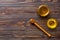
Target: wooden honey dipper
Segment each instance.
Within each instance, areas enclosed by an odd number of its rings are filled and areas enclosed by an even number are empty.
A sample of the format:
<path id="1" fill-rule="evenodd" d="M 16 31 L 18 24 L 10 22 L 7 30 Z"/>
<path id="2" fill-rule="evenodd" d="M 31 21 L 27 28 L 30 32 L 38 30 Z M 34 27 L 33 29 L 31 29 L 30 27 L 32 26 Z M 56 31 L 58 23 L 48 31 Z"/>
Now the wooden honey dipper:
<path id="1" fill-rule="evenodd" d="M 35 26 L 36 24 L 36 28 L 37 27 L 45 33 L 48 37 L 52 37 L 53 36 L 49 33 L 37 23 L 34 19 L 30 19 L 30 23 L 34 24 Z"/>

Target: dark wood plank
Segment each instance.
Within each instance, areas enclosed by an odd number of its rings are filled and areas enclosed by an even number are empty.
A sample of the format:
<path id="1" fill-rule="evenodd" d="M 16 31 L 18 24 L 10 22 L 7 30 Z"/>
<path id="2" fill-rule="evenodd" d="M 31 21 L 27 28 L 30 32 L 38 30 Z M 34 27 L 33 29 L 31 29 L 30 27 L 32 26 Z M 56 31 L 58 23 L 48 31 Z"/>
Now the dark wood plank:
<path id="1" fill-rule="evenodd" d="M 0 0 L 0 40 L 59 40 L 60 38 L 60 34 L 59 36 L 60 32 L 60 1 L 58 0 L 53 1 L 55 0 Z M 44 4 L 48 5 L 51 10 L 50 14 L 48 14 L 50 15 L 45 18 L 42 18 L 38 16 L 36 10 L 37 12 L 37 8 L 41 5 Z M 29 20 L 30 18 L 34 18 L 40 25 L 53 35 L 56 37 L 53 38 L 49 38 L 40 30 L 34 26 L 29 23 Z M 55 30 L 51 30 L 47 28 L 46 23 L 49 18 L 56 18 L 58 22 L 58 26 L 57 27 Z"/>

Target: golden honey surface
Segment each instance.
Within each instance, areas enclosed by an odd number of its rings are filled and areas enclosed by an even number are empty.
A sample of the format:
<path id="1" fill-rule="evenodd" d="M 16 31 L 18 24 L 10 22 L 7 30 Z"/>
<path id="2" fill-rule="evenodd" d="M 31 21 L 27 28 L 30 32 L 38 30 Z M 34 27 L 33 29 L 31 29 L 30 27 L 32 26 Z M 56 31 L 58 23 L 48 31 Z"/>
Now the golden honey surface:
<path id="1" fill-rule="evenodd" d="M 47 5 L 40 5 L 38 9 L 38 15 L 39 15 L 44 17 L 48 15 L 50 10 L 49 9 Z"/>
<path id="2" fill-rule="evenodd" d="M 48 28 L 53 29 L 55 29 L 57 27 L 57 23 L 56 19 L 52 18 L 48 20 L 47 23 Z"/>

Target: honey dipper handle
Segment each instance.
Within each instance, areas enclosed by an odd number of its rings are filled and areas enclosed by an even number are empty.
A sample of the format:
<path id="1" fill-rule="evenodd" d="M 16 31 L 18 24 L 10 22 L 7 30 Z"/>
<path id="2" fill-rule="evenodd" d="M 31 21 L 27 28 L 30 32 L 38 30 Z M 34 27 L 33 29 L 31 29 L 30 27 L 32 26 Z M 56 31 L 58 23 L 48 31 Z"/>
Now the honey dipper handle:
<path id="1" fill-rule="evenodd" d="M 49 33 L 37 23 L 35 22 L 34 24 L 41 30 L 49 37 L 53 36 Z"/>

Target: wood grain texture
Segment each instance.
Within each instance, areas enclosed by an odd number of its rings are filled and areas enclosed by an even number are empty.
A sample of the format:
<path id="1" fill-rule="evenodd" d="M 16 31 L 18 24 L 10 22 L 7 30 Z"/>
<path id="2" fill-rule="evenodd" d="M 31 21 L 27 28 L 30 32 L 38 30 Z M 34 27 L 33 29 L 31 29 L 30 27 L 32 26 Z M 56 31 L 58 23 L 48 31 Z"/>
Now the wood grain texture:
<path id="1" fill-rule="evenodd" d="M 60 0 L 0 0 L 0 40 L 60 40 Z M 44 4 L 45 4 L 49 6 L 50 10 L 51 10 L 49 15 L 45 18 L 40 17 L 38 16 L 36 10 L 37 12 L 37 8 L 41 5 Z M 56 37 L 53 38 L 49 38 L 40 30 L 33 25 L 32 26 L 29 22 L 30 18 L 34 18 L 40 25 L 53 35 Z M 48 29 L 46 23 L 49 18 L 53 18 L 57 19 L 58 23 L 58 25 L 56 29 L 54 30 L 52 30 Z"/>

